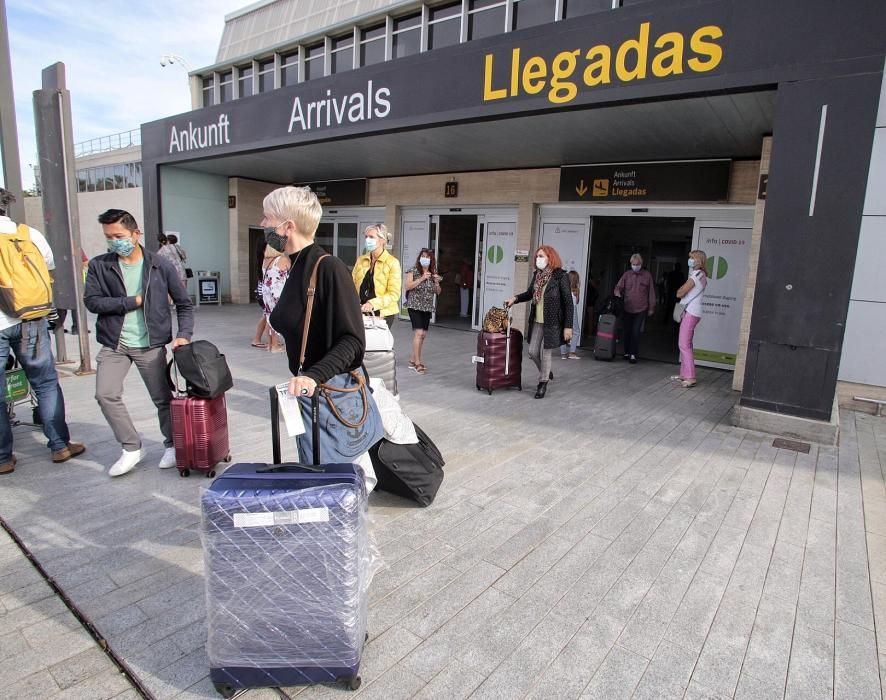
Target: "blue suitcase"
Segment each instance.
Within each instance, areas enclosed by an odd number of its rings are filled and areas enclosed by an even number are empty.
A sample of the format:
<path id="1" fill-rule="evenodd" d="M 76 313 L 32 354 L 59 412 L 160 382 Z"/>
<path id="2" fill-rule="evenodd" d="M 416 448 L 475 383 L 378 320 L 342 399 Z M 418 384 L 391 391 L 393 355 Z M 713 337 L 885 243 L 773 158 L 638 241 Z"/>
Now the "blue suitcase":
<path id="1" fill-rule="evenodd" d="M 232 697 L 238 689 L 343 682 L 353 689 L 360 687 L 359 667 L 366 635 L 369 547 L 367 521 L 368 502 L 362 473 L 352 464 L 324 465 L 320 468 L 297 464 L 272 465 L 243 463 L 234 465 L 215 479 L 202 496 L 202 530 L 207 588 L 207 647 L 211 680 L 222 697 Z"/>

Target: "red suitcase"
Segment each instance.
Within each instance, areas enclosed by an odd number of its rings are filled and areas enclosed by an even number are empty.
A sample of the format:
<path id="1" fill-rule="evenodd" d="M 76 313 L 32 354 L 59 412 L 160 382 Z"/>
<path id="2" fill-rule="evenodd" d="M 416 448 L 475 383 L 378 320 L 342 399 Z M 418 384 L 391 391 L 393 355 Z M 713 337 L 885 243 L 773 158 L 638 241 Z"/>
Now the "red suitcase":
<path id="1" fill-rule="evenodd" d="M 187 477 L 191 470 L 202 471 L 209 477 L 215 477 L 215 468 L 218 463 L 231 461 L 226 407 L 224 393 L 212 399 L 185 397 L 173 398 L 171 404 L 173 431 L 173 439 L 176 452 L 176 461 L 180 476 Z"/>
<path id="2" fill-rule="evenodd" d="M 515 386 L 522 391 L 522 356 L 523 336 L 519 330 L 510 329 L 508 333 L 493 333 L 481 331 L 478 337 L 476 364 L 476 390 L 486 389 L 490 395 L 494 389 Z"/>

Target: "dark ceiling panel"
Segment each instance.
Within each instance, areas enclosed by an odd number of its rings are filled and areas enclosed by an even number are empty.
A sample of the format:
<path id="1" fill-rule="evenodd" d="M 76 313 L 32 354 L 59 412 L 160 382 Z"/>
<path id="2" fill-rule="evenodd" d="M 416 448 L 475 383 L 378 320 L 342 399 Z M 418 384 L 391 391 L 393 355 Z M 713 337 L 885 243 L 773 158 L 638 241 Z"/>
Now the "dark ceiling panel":
<path id="1" fill-rule="evenodd" d="M 237 176 L 280 183 L 370 177 L 382 177 L 481 170 L 543 167 L 601 162 L 725 157 L 758 158 L 763 134 L 771 133 L 775 91 L 759 93 L 744 93 L 551 113 L 543 115 L 473 123 L 331 141 L 268 151 L 182 163 L 180 167 L 227 176 Z"/>

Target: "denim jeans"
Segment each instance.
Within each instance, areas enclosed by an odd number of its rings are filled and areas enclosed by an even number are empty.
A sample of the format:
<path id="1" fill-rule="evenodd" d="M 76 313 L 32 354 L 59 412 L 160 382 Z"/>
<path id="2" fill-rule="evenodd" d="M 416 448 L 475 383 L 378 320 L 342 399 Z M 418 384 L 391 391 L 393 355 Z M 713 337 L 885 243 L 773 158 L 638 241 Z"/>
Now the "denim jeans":
<path id="1" fill-rule="evenodd" d="M 50 339 L 46 318 L 33 321 L 20 323 L 0 331 L 0 387 L 3 393 L 3 405 L 0 414 L 0 463 L 11 461 L 13 450 L 13 437 L 5 397 L 7 359 L 11 350 L 25 371 L 30 386 L 37 398 L 43 431 L 51 451 L 57 451 L 66 447 L 71 439 L 65 417 L 65 406 L 55 367 L 55 361 L 51 350 Z M 27 331 L 27 338 L 23 342 L 23 330 Z"/>
<path id="2" fill-rule="evenodd" d="M 622 318 L 624 346 L 624 354 L 631 355 L 639 355 L 639 344 L 644 320 L 647 314 L 646 310 L 636 313 L 624 312 Z"/>

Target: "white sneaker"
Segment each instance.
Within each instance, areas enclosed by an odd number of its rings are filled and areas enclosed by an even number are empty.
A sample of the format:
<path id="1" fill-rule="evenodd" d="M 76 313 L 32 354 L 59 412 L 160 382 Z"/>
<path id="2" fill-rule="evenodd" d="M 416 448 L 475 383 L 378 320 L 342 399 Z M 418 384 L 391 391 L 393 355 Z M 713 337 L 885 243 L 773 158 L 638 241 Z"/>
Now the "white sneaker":
<path id="1" fill-rule="evenodd" d="M 121 456 L 109 470 L 109 476 L 116 477 L 130 472 L 146 455 L 146 451 L 143 447 L 138 450 L 132 451 L 123 450 Z"/>
<path id="2" fill-rule="evenodd" d="M 167 469 L 175 467 L 177 464 L 175 447 L 170 447 L 165 449 L 163 456 L 158 465 L 160 469 Z"/>

